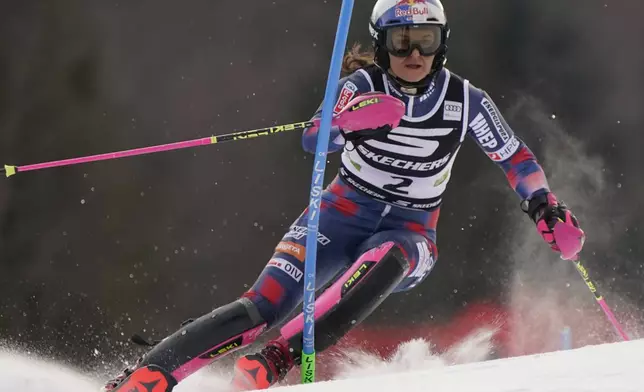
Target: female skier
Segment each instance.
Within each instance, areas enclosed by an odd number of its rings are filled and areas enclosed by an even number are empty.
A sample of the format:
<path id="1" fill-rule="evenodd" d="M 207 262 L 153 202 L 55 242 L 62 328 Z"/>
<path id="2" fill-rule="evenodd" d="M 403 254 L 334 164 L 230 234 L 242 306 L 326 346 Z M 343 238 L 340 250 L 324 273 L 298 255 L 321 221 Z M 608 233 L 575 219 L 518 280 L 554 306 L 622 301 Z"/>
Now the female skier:
<path id="1" fill-rule="evenodd" d="M 374 51 L 367 55 L 354 48 L 344 59 L 346 77 L 340 80 L 335 113 L 339 112 L 356 97 L 365 94 L 388 94 L 404 102 L 406 111 L 398 127 L 352 132 L 336 128 L 332 129 L 329 152 L 341 150 L 342 165 L 337 176 L 323 193 L 319 223 L 316 286 L 326 288 L 316 301 L 316 352 L 328 348 L 371 313 L 389 294 L 410 289 L 419 284 L 431 271 L 437 258 L 436 229 L 442 197 L 450 178 L 451 167 L 467 135 L 506 173 L 510 185 L 522 201 L 521 207 L 535 223 L 540 234 L 553 250 L 560 252 L 561 238 L 558 242 L 553 234 L 556 223 L 579 234 L 570 241 L 575 242 L 565 258 L 570 258 L 583 247 L 584 236 L 574 216 L 551 192 L 543 171 L 532 152 L 513 132 L 488 94 L 445 68 L 449 28 L 443 7 L 439 0 L 377 0 L 369 23 Z M 254 341 L 261 334 L 282 322 L 301 303 L 308 214 L 306 209 L 277 245 L 272 257 L 253 286 L 238 299 L 187 324 L 157 344 L 135 364 L 105 386 L 103 390 L 137 390 L 133 386 L 146 386 L 150 391 L 165 390 L 216 359 Z M 242 356 L 236 363 L 233 384 L 239 390 L 267 388 L 283 379 L 291 368 L 301 364 L 303 320 L 300 314 L 282 327 L 278 338 L 269 342 L 259 353 Z M 303 147 L 307 152 L 315 153 L 317 127 L 303 132 Z"/>

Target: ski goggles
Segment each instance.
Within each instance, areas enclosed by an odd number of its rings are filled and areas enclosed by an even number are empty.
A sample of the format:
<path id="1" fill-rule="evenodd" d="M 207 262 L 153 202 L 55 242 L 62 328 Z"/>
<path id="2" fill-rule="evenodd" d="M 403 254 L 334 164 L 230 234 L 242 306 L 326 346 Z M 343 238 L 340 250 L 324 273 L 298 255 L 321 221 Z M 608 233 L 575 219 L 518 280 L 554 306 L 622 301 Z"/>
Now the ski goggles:
<path id="1" fill-rule="evenodd" d="M 442 39 L 442 27 L 439 25 L 421 24 L 423 25 L 400 26 L 392 27 L 385 30 L 385 46 L 388 52 L 394 56 L 399 57 L 408 57 L 416 48 L 422 56 L 430 56 L 438 52 L 441 47 Z"/>

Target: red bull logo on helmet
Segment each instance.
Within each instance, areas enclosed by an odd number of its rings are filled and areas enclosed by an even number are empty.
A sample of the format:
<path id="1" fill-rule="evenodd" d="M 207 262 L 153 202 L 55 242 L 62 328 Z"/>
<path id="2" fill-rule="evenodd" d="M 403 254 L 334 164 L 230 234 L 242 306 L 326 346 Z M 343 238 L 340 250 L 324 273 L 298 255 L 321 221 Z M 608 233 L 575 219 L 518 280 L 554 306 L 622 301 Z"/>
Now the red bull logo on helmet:
<path id="1" fill-rule="evenodd" d="M 426 4 L 429 2 L 426 0 L 399 0 L 397 4 L 398 6 L 403 5 L 409 5 L 422 4 Z"/>
<path id="2" fill-rule="evenodd" d="M 401 9 L 399 8 L 395 10 L 395 16 L 398 17 L 413 17 L 424 16 L 429 15 L 429 12 L 428 8 L 420 8 L 412 7 L 414 8 L 405 9 Z"/>
<path id="3" fill-rule="evenodd" d="M 400 18 L 414 19 L 427 17 L 429 15 L 429 11 L 428 0 L 399 0 L 395 8 L 394 13 L 395 17 Z"/>

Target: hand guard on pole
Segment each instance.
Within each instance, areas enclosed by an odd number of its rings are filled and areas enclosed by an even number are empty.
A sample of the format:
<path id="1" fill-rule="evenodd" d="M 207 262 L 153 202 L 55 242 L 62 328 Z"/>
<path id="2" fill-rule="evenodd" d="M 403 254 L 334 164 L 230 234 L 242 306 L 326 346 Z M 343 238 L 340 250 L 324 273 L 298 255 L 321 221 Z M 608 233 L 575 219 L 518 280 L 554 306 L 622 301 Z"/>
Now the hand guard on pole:
<path id="1" fill-rule="evenodd" d="M 372 111 L 368 113 L 363 110 L 364 116 L 370 116 L 364 118 L 363 127 L 359 127 L 356 122 L 352 123 L 350 127 L 340 127 L 340 132 L 345 141 L 355 144 L 367 139 L 371 139 L 390 132 L 393 128 L 397 127 L 405 112 L 405 107 L 403 102 L 392 96 L 383 93 L 375 92 L 371 92 L 357 96 L 347 103 L 345 110 L 355 111 L 357 108 L 361 108 L 372 103 L 378 103 L 387 102 L 391 110 L 387 113 Z"/>

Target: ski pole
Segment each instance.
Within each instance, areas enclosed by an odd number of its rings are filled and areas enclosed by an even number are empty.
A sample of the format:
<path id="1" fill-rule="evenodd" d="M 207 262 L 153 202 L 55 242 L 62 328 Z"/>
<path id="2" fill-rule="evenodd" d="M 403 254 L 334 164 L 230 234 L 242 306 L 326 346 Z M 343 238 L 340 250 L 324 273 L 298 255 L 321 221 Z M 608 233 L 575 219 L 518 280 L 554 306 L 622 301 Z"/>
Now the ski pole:
<path id="1" fill-rule="evenodd" d="M 591 280 L 587 271 L 585 267 L 581 263 L 580 259 L 578 258 L 575 260 L 571 260 L 592 294 L 594 295 L 595 299 L 599 304 L 608 319 L 616 331 L 621 337 L 625 342 L 630 340 L 628 336 L 615 316 L 610 308 L 607 304 L 604 298 L 599 292 L 595 283 Z"/>
<path id="2" fill-rule="evenodd" d="M 233 141 L 244 140 L 296 130 L 302 130 L 316 125 L 318 121 L 309 121 L 273 126 L 259 129 L 237 132 L 216 136 L 212 136 L 190 140 L 120 151 L 76 158 L 19 166 L 5 165 L 4 168 L 0 168 L 0 174 L 4 172 L 7 178 L 17 173 L 86 163 L 154 153 L 220 143 Z"/>
<path id="3" fill-rule="evenodd" d="M 616 318 L 602 295 L 600 295 L 595 284 L 590 278 L 586 268 L 582 265 L 579 257 L 579 253 L 585 241 L 585 234 L 581 229 L 565 224 L 561 219 L 554 225 L 554 236 L 561 252 L 561 258 L 565 260 L 569 260 L 573 262 L 577 270 L 607 317 L 610 322 L 625 342 L 630 339 Z"/>
<path id="4" fill-rule="evenodd" d="M 252 139 L 297 130 L 313 129 L 321 127 L 321 118 L 315 118 L 310 121 L 287 124 L 227 134 L 134 149 L 75 158 L 21 166 L 6 165 L 0 169 L 0 174 L 5 173 L 7 178 L 16 174 L 16 173 L 107 160 L 186 148 L 234 141 Z M 390 124 L 392 128 L 397 126 L 405 111 L 404 103 L 396 98 L 388 95 L 374 93 L 360 95 L 349 102 L 345 108 L 331 118 L 331 126 L 346 130 L 354 131 L 360 138 L 372 137 L 377 134 L 377 130 L 385 124 Z"/>

